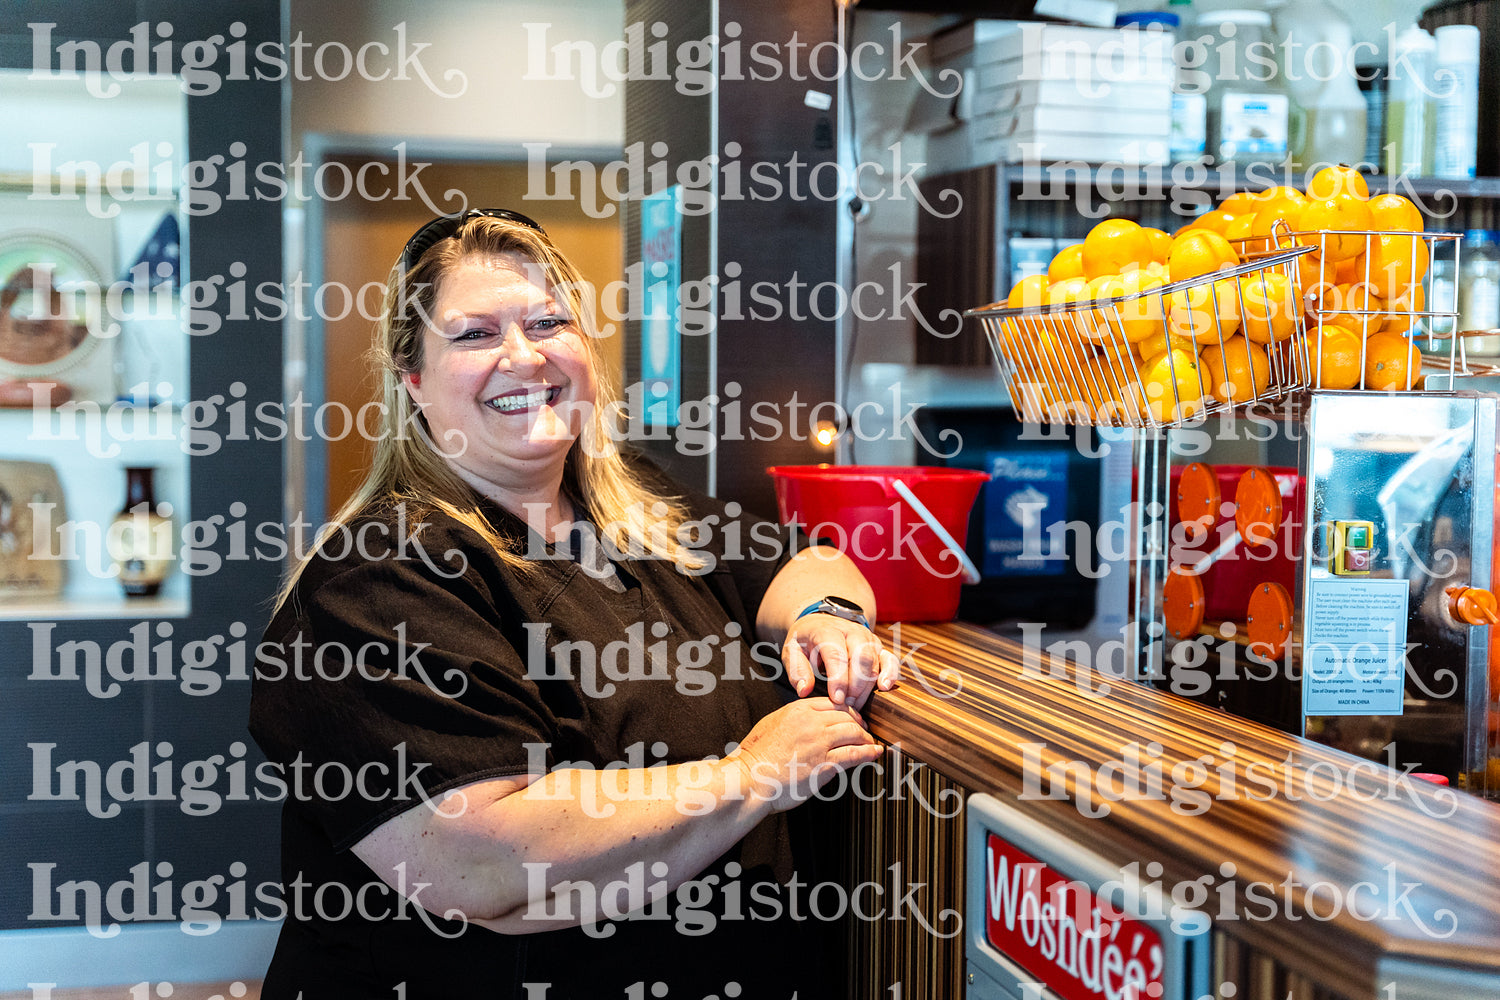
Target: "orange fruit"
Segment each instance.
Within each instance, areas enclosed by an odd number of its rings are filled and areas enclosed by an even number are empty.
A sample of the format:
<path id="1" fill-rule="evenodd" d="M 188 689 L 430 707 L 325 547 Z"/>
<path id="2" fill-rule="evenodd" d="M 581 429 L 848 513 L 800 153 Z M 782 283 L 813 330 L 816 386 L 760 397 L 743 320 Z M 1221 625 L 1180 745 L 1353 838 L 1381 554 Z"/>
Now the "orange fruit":
<path id="1" fill-rule="evenodd" d="M 1022 413 L 1034 416 L 1040 419 L 1043 415 L 1054 412 L 1061 406 L 1061 400 L 1051 383 L 1041 376 L 1028 372 L 1017 371 L 1009 388 L 1012 399 L 1018 404 Z"/>
<path id="2" fill-rule="evenodd" d="M 1283 341 L 1291 337 L 1295 330 L 1299 308 L 1295 288 L 1286 274 L 1278 270 L 1263 270 L 1243 275 L 1240 279 L 1241 316 L 1244 332 L 1250 341 L 1260 344 Z"/>
<path id="3" fill-rule="evenodd" d="M 1164 322 L 1163 296 L 1152 291 L 1161 287 L 1163 280 L 1140 269 L 1120 276 L 1122 294 L 1134 297 L 1118 304 L 1116 310 L 1121 334 L 1128 343 L 1136 343 L 1162 331 Z"/>
<path id="4" fill-rule="evenodd" d="M 1295 232 L 1298 227 L 1298 216 L 1306 198 L 1299 192 L 1291 188 L 1273 188 L 1267 193 L 1267 197 L 1258 202 L 1251 228 L 1251 236 L 1259 238 L 1271 237 L 1274 224 L 1279 221 L 1284 222 L 1289 232 Z"/>
<path id="5" fill-rule="evenodd" d="M 1314 330 L 1321 326 L 1337 326 L 1350 330 L 1356 330 L 1356 325 L 1346 313 L 1344 304 L 1347 287 L 1338 285 L 1331 281 L 1325 281 L 1312 286 L 1305 292 L 1306 320 L 1309 328 Z"/>
<path id="6" fill-rule="evenodd" d="M 1061 344 L 1054 316 L 1030 318 L 1001 339 L 1007 341 L 1007 356 L 1016 364 L 1015 383 L 1021 387 L 1027 401 L 1039 409 L 1050 410 L 1069 397 L 1064 375 L 1070 369 L 1068 349 Z"/>
<path id="7" fill-rule="evenodd" d="M 1331 323 L 1351 330 L 1363 336 L 1380 329 L 1385 321 L 1386 304 L 1372 285 L 1367 283 L 1337 284 L 1330 289 L 1322 305 L 1323 311 L 1322 320 L 1325 326 Z"/>
<path id="8" fill-rule="evenodd" d="M 1007 364 L 1002 366 L 1014 389 L 1029 382 L 1034 382 L 1037 366 L 1028 349 L 1029 339 L 1021 330 L 1015 318 L 1002 321 L 999 336 L 1002 352 Z"/>
<path id="9" fill-rule="evenodd" d="M 1296 228 L 1300 231 L 1299 242 L 1319 248 L 1318 252 L 1324 259 L 1335 263 L 1355 256 L 1364 250 L 1366 240 L 1361 231 L 1371 230 L 1372 222 L 1368 202 L 1347 195 L 1324 199 L 1309 199 L 1298 212 Z"/>
<path id="10" fill-rule="evenodd" d="M 1146 235 L 1149 244 L 1151 256 L 1151 260 L 1163 264 L 1167 263 L 1173 237 L 1158 228 L 1143 227 L 1141 231 Z"/>
<path id="11" fill-rule="evenodd" d="M 1034 308 L 1046 303 L 1046 291 L 1050 282 L 1045 274 L 1035 274 L 1023 278 L 1013 286 L 1006 300 L 1006 306 L 1010 308 Z"/>
<path id="12" fill-rule="evenodd" d="M 1369 204 L 1374 229 L 1386 231 L 1424 232 L 1425 224 L 1422 214 L 1415 204 L 1402 195 L 1392 192 L 1388 192 L 1371 198 Z"/>
<path id="13" fill-rule="evenodd" d="M 1075 303 L 1082 300 L 1086 297 L 1088 289 L 1088 281 L 1081 276 L 1076 276 L 1048 282 L 1046 293 L 1046 304 L 1051 305 L 1059 305 Z"/>
<path id="14" fill-rule="evenodd" d="M 1080 277 L 1084 276 L 1082 261 L 1083 244 L 1079 243 L 1067 246 L 1058 252 L 1050 263 L 1046 273 L 1050 283 L 1073 277 Z"/>
<path id="15" fill-rule="evenodd" d="M 1296 258 L 1297 280 L 1299 287 L 1310 290 L 1322 282 L 1333 283 L 1336 265 L 1325 263 L 1315 252 L 1301 254 Z"/>
<path id="16" fill-rule="evenodd" d="M 1346 284 L 1352 284 L 1366 279 L 1366 254 L 1362 251 L 1355 256 L 1342 261 L 1338 261 L 1334 266 L 1333 280 L 1337 283 Z"/>
<path id="17" fill-rule="evenodd" d="M 1239 286 L 1234 279 L 1221 279 L 1214 282 L 1195 285 L 1172 293 L 1167 297 L 1169 331 L 1172 335 L 1193 340 L 1199 344 L 1218 343 L 1225 338 L 1232 336 L 1239 328 L 1240 318 L 1238 295 Z"/>
<path id="18" fill-rule="evenodd" d="M 1219 208 L 1237 216 L 1243 213 L 1253 214 L 1268 196 L 1268 191 L 1239 191 L 1229 195 L 1220 202 Z"/>
<path id="19" fill-rule="evenodd" d="M 1070 318 L 1077 323 L 1080 336 L 1091 343 L 1099 344 L 1110 338 L 1115 327 L 1114 316 L 1114 306 L 1103 307 L 1075 314 Z M 1083 296 L 1083 300 L 1101 303 L 1124 296 L 1123 276 L 1116 274 L 1108 274 L 1089 280 Z"/>
<path id="20" fill-rule="evenodd" d="M 1368 186 L 1363 176 L 1354 168 L 1344 164 L 1322 168 L 1313 175 L 1307 186 L 1307 196 L 1313 200 L 1329 199 L 1341 196 L 1352 196 L 1360 200 L 1369 200 Z"/>
<path id="21" fill-rule="evenodd" d="M 1123 276 L 1118 273 L 1109 273 L 1088 280 L 1085 298 L 1094 301 L 1099 301 L 1124 296 Z"/>
<path id="22" fill-rule="evenodd" d="M 1393 333 L 1403 333 L 1410 329 L 1416 317 L 1412 314 L 1425 310 L 1425 296 L 1424 287 L 1420 282 L 1409 287 L 1397 297 L 1389 299 L 1386 304 L 1387 314 L 1379 331 Z"/>
<path id="23" fill-rule="evenodd" d="M 1226 402 L 1244 402 L 1263 395 L 1269 386 L 1271 372 L 1267 354 L 1260 345 L 1248 342 L 1243 336 L 1234 336 L 1226 340 L 1222 348 L 1216 344 L 1204 348 L 1201 359 L 1206 387 L 1213 398 Z"/>
<path id="24" fill-rule="evenodd" d="M 1223 231 L 1223 235 L 1234 246 L 1243 245 L 1239 242 L 1252 238 L 1251 230 L 1255 219 L 1255 213 L 1247 213 L 1236 216 Z"/>
<path id="25" fill-rule="evenodd" d="M 1023 326 L 1023 321 L 1013 317 L 1001 321 L 998 337 L 1002 353 L 1020 372 L 1031 365 L 1029 348 L 1032 338 Z M 1026 323 L 1034 323 L 1036 320 L 1027 320 Z"/>
<path id="26" fill-rule="evenodd" d="M 1361 378 L 1361 351 L 1363 344 L 1358 334 L 1338 326 L 1325 326 L 1312 345 L 1310 379 L 1312 387 L 1330 389 L 1350 389 L 1359 385 Z"/>
<path id="27" fill-rule="evenodd" d="M 1369 279 L 1384 297 L 1397 297 L 1410 285 L 1420 281 L 1425 277 L 1430 261 L 1426 240 L 1413 232 L 1379 233 L 1371 239 L 1368 253 Z"/>
<path id="28" fill-rule="evenodd" d="M 1118 274 L 1131 265 L 1142 265 L 1152 260 L 1150 242 L 1137 222 L 1125 219 L 1106 219 L 1093 227 L 1087 235 L 1082 245 L 1082 267 L 1084 276 L 1090 279 L 1109 274 Z"/>
<path id="29" fill-rule="evenodd" d="M 1094 325 L 1089 313 L 1079 310 L 1062 313 L 1049 314 L 1042 318 L 1060 355 L 1057 364 L 1067 367 L 1084 348 L 1084 342 L 1091 337 Z M 1088 300 L 1089 283 L 1083 277 L 1073 277 L 1050 283 L 1046 293 L 1047 305 L 1068 305 Z"/>
<path id="30" fill-rule="evenodd" d="M 1193 352 L 1174 348 L 1164 352 L 1142 366 L 1140 383 L 1137 392 L 1141 415 L 1148 415 L 1158 423 L 1188 419 L 1203 408 L 1202 382 L 1198 358 Z"/>
<path id="31" fill-rule="evenodd" d="M 1168 261 L 1170 279 L 1174 282 L 1186 280 L 1213 272 L 1224 266 L 1235 266 L 1239 264 L 1239 255 L 1222 235 L 1208 230 L 1192 230 L 1174 239 Z"/>
<path id="32" fill-rule="evenodd" d="M 1226 229 L 1237 217 L 1237 213 L 1226 210 L 1222 207 L 1199 216 L 1193 223 L 1196 228 L 1209 230 L 1224 235 Z"/>
<path id="33" fill-rule="evenodd" d="M 1171 332 L 1167 328 L 1159 326 L 1152 335 L 1132 345 L 1137 360 L 1143 367 L 1159 358 L 1163 353 L 1169 350 L 1182 351 L 1195 356 L 1201 346 L 1190 337 Z"/>
<path id="34" fill-rule="evenodd" d="M 1118 419 L 1123 415 L 1122 388 L 1120 384 L 1120 373 L 1126 369 L 1117 370 L 1106 357 L 1094 357 L 1085 364 L 1080 380 L 1085 401 L 1089 403 L 1094 417 L 1107 421 Z"/>
<path id="35" fill-rule="evenodd" d="M 1410 387 L 1409 380 L 1414 380 L 1420 367 L 1420 357 L 1413 342 L 1402 334 L 1381 332 L 1370 336 L 1365 344 L 1364 388 L 1372 390 L 1383 391 L 1405 391 Z"/>

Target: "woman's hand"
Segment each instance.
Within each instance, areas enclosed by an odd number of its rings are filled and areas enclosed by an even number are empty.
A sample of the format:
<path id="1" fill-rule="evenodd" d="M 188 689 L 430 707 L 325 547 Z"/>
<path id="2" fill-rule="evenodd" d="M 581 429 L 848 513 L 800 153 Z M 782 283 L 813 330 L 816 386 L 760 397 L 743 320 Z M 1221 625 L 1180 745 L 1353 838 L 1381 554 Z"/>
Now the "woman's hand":
<path id="1" fill-rule="evenodd" d="M 833 704 L 828 698 L 817 697 L 793 702 L 764 717 L 725 760 L 740 765 L 744 784 L 740 791 L 760 799 L 774 811 L 781 812 L 806 801 L 838 772 L 881 757 L 885 749 L 865 728 L 861 719 L 852 708 Z"/>
<path id="2" fill-rule="evenodd" d="M 795 619 L 782 645 L 782 660 L 787 669 L 789 681 L 800 697 L 808 697 L 818 679 L 826 680 L 828 698 L 834 706 L 863 707 L 874 689 L 890 690 L 896 686 L 900 671 L 900 662 L 893 652 L 883 648 L 878 637 L 859 623 L 824 613 L 814 613 Z"/>

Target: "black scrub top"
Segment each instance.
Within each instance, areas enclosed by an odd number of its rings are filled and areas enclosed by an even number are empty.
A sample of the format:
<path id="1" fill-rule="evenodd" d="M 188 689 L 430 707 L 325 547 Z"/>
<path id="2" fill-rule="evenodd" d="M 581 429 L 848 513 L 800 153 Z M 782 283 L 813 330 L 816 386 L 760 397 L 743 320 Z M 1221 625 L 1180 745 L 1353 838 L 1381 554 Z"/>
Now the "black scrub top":
<path id="1" fill-rule="evenodd" d="M 676 998 L 824 996 L 829 926 L 808 926 L 805 895 L 813 877 L 797 811 L 770 817 L 646 919 L 600 920 L 595 926 L 512 936 L 438 917 L 400 898 L 349 849 L 386 820 L 468 782 L 573 764 L 672 764 L 725 755 L 759 719 L 794 698 L 771 644 L 752 649 L 756 611 L 772 578 L 796 548 L 779 526 L 727 510 L 720 502 L 667 485 L 666 492 L 685 496 L 712 569 L 685 575 L 670 561 L 613 553 L 613 565 L 550 547 L 527 574 L 507 566 L 477 534 L 440 512 L 381 502 L 324 545 L 268 628 L 258 652 L 250 731 L 289 786 L 282 818 L 283 928 L 262 992 L 265 999 L 337 997 Z M 491 523 L 510 538 L 527 539 L 525 524 L 497 507 L 487 506 Z M 647 884 L 659 876 L 647 861 L 640 875 Z M 532 534 L 527 552 L 542 555 L 540 539 Z"/>

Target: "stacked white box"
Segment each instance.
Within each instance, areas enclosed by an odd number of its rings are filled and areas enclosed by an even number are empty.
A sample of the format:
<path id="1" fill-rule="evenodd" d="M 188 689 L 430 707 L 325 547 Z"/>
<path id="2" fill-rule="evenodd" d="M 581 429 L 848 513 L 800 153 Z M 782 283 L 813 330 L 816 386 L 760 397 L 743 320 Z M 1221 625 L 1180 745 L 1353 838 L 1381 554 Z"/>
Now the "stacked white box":
<path id="1" fill-rule="evenodd" d="M 961 125 L 929 138 L 928 160 L 949 170 L 993 162 L 1050 162 L 1073 160 L 1090 163 L 1167 164 L 1174 68 L 1171 36 L 1154 30 L 1090 28 L 1035 22 L 979 21 L 935 40 L 934 53 L 941 66 L 954 66 L 964 71 L 964 87 L 952 115 Z"/>

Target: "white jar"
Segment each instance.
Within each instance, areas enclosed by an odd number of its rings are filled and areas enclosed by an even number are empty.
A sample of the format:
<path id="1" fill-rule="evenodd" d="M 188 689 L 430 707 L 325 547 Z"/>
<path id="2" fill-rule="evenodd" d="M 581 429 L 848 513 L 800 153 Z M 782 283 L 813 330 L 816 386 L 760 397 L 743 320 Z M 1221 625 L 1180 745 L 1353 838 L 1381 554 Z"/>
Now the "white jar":
<path id="1" fill-rule="evenodd" d="M 1431 35 L 1415 24 L 1395 39 L 1391 47 L 1387 80 L 1385 173 L 1392 176 L 1420 177 L 1431 174 L 1435 115 L 1432 99 L 1432 73 L 1436 44 Z"/>
<path id="2" fill-rule="evenodd" d="M 1476 176 L 1478 111 L 1478 80 L 1480 53 L 1480 30 L 1474 25 L 1455 24 L 1438 27 L 1435 32 L 1436 46 L 1435 100 L 1436 114 L 1433 166 L 1434 176 L 1470 180 Z"/>
<path id="3" fill-rule="evenodd" d="M 1500 329 L 1500 245 L 1500 234 L 1493 230 L 1468 230 L 1464 239 L 1458 298 L 1458 328 L 1462 331 Z M 1500 356 L 1500 334 L 1490 336 L 1464 338 L 1466 354 L 1487 357 Z"/>
<path id="4" fill-rule="evenodd" d="M 1218 162 L 1283 165 L 1288 155 L 1290 100 L 1281 83 L 1277 47 L 1271 36 L 1271 17 L 1266 11 L 1231 9 L 1205 12 L 1199 16 L 1193 35 L 1209 47 L 1205 69 L 1212 82 L 1207 94 L 1207 148 Z"/>

